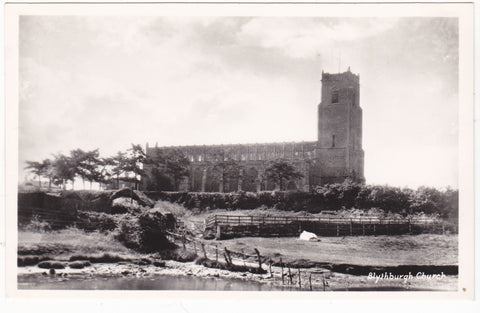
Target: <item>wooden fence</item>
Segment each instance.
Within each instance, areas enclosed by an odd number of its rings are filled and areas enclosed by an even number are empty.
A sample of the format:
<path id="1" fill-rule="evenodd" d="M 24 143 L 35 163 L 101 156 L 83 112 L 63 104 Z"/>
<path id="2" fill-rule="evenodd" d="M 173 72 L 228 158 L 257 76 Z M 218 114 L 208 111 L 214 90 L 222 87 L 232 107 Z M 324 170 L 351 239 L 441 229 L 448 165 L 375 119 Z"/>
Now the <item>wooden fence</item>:
<path id="1" fill-rule="evenodd" d="M 317 268 L 300 268 L 297 264 L 285 262 L 280 257 L 280 261 L 276 261 L 266 256 L 262 255 L 257 248 L 243 249 L 240 251 L 231 250 L 217 242 L 213 243 L 190 236 L 182 228 L 178 228 L 174 231 L 166 231 L 167 239 L 178 244 L 183 250 L 192 252 L 196 255 L 207 260 L 211 260 L 213 264 L 223 264 L 230 265 L 234 264 L 238 267 L 242 268 L 246 271 L 258 274 L 266 275 L 265 279 L 273 282 L 277 282 L 286 288 L 290 289 L 316 291 L 324 291 L 331 290 L 328 281 L 330 277 L 330 271 L 325 269 Z M 252 254 L 245 251 L 245 250 L 251 250 Z"/>
<path id="2" fill-rule="evenodd" d="M 378 235 L 394 235 L 410 233 L 437 233 L 454 232 L 456 231 L 452 225 L 437 219 L 422 217 L 406 219 L 368 217 L 357 217 L 353 218 L 331 217 L 293 216 L 253 216 L 231 215 L 215 215 L 208 217 L 205 221 L 205 234 L 207 238 L 214 236 L 216 239 L 246 236 L 298 236 L 302 230 L 310 231 L 322 236 Z"/>

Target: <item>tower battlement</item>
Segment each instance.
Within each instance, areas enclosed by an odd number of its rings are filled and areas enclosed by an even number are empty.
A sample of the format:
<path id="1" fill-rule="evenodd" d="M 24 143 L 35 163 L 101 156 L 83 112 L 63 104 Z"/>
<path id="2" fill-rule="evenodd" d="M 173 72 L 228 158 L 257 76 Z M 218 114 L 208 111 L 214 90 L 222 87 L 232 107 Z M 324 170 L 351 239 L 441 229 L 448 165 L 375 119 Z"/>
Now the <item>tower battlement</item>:
<path id="1" fill-rule="evenodd" d="M 358 82 L 360 77 L 359 78 L 359 74 L 355 74 L 351 72 L 349 67 L 349 69 L 347 72 L 339 73 L 326 73 L 322 71 L 322 83 L 325 81 L 329 80 L 336 81 L 342 80 L 347 81 L 354 81 Z"/>

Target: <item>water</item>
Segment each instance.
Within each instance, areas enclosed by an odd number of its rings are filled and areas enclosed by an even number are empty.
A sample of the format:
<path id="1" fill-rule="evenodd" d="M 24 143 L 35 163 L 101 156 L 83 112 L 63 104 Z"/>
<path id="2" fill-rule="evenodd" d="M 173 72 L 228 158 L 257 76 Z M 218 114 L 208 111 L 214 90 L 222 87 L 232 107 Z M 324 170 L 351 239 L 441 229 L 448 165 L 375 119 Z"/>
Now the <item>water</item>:
<path id="1" fill-rule="evenodd" d="M 18 289 L 64 290 L 196 290 L 239 291 L 273 291 L 292 290 L 291 288 L 245 281 L 234 279 L 204 278 L 186 276 L 174 276 L 158 275 L 147 277 L 122 277 L 106 276 L 84 277 L 72 277 L 66 278 L 55 276 L 45 276 L 37 274 L 18 275 Z"/>
<path id="2" fill-rule="evenodd" d="M 190 276 L 178 276 L 156 275 L 148 277 L 131 277 L 101 276 L 87 277 L 81 276 L 77 277 L 73 276 L 66 278 L 55 276 L 46 276 L 39 274 L 26 274 L 18 276 L 18 289 L 58 290 L 198 290 L 221 291 L 298 291 L 298 288 L 285 286 L 275 286 L 236 279 L 202 278 Z M 339 288 L 331 289 L 331 291 L 440 291 L 435 289 L 419 288 L 409 288 L 394 286 L 373 286 L 369 287 L 361 287 Z"/>

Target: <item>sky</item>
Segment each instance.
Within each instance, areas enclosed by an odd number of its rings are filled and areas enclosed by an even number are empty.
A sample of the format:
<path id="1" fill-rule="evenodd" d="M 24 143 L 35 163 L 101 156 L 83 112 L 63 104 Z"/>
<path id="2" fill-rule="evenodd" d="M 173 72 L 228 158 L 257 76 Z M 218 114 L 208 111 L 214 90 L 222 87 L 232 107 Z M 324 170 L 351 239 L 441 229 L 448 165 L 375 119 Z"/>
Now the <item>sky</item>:
<path id="1" fill-rule="evenodd" d="M 317 109 L 320 99 L 322 70 L 329 73 L 345 72 L 349 66 L 352 72 L 360 75 L 360 105 L 363 109 L 363 146 L 365 153 L 365 177 L 367 183 L 415 188 L 419 186 L 458 187 L 458 26 L 456 18 L 209 17 L 160 17 L 34 16 L 20 17 L 19 37 L 19 179 L 26 177 L 25 160 L 40 161 L 57 153 L 66 153 L 76 148 L 87 150 L 99 148 L 101 156 L 108 156 L 129 148 L 131 143 L 163 146 L 298 141 L 313 141 L 317 139 Z"/>

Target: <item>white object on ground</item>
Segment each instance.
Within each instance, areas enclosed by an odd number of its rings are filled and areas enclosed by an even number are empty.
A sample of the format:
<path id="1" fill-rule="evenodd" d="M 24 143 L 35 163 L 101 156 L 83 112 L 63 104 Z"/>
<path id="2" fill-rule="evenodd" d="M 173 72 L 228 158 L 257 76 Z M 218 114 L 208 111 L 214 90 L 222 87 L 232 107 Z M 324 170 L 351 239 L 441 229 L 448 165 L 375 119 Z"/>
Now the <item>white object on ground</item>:
<path id="1" fill-rule="evenodd" d="M 320 241 L 316 234 L 307 231 L 303 231 L 300 235 L 300 240 L 315 241 Z"/>

